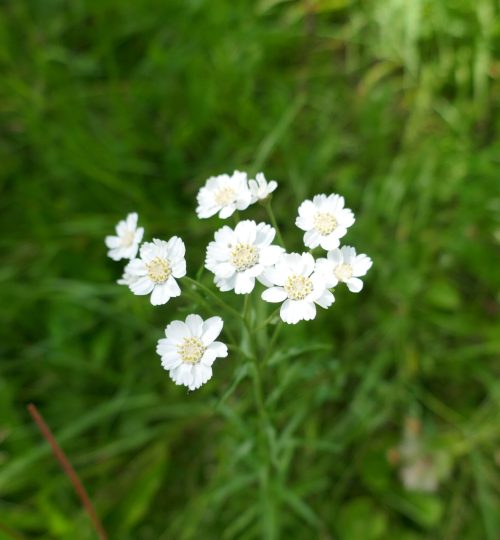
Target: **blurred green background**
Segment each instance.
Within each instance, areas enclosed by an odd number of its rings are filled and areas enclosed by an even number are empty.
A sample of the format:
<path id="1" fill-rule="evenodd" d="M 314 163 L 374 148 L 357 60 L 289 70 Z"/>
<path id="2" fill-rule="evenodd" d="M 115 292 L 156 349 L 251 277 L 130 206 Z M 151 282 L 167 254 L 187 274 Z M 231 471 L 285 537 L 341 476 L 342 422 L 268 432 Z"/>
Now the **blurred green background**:
<path id="1" fill-rule="evenodd" d="M 317 0 L 289 1 L 173 0 L 4 0 L 0 6 L 0 208 L 1 235 L 0 296 L 0 538 L 87 540 L 96 536 L 70 485 L 26 411 L 26 403 L 36 402 L 81 476 L 112 540 L 254 539 L 395 540 L 500 539 L 500 330 L 498 316 L 500 216 L 499 164 L 500 18 L 497 0 Z M 180 298 L 159 309 L 115 284 L 123 266 L 107 259 L 103 239 L 127 212 L 138 211 L 147 238 L 180 235 L 188 246 L 188 270 L 194 275 L 220 219 L 198 221 L 194 213 L 196 193 L 207 177 L 237 168 L 265 174 L 279 182 L 273 205 L 289 247 L 301 249 L 301 232 L 292 225 L 300 201 L 319 192 L 341 192 L 358 218 L 345 240 L 373 258 L 374 265 L 359 296 L 339 288 L 333 309 L 322 311 L 314 322 L 284 329 L 265 374 L 266 400 L 275 429 L 272 439 L 274 473 L 270 490 L 276 506 L 269 508 L 258 491 L 261 457 L 255 446 L 258 425 L 246 363 L 235 354 L 216 363 L 213 381 L 193 394 L 172 385 L 153 349 L 166 323 L 194 309 Z M 262 209 L 253 208 L 244 215 L 263 220 Z M 226 298 L 238 308 L 240 299 L 228 292 Z"/>

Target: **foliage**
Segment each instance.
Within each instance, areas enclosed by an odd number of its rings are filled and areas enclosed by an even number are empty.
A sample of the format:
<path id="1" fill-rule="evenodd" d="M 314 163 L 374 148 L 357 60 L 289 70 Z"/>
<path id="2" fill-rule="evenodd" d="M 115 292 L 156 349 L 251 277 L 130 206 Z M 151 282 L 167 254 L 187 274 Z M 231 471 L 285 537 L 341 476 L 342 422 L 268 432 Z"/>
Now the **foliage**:
<path id="1" fill-rule="evenodd" d="M 0 537 L 94 539 L 88 519 L 24 408 L 35 401 L 81 475 L 111 537 L 123 540 L 306 538 L 353 540 L 496 539 L 500 532 L 499 417 L 500 412 L 498 295 L 499 191 L 499 28 L 497 0 L 360 0 L 246 1 L 168 0 L 118 1 L 6 1 L 0 14 L 0 118 L 2 261 L 0 268 Z M 185 240 L 190 271 L 202 266 L 205 248 L 217 224 L 198 221 L 194 212 L 196 192 L 208 176 L 239 168 L 279 180 L 275 210 L 289 246 L 299 250 L 301 234 L 291 226 L 299 202 L 317 192 L 340 192 L 359 219 L 347 238 L 375 260 L 361 297 L 338 291 L 335 306 L 312 323 L 284 329 L 279 338 L 280 352 L 269 359 L 264 373 L 265 397 L 275 429 L 267 432 L 274 472 L 265 498 L 256 488 L 263 467 L 257 437 L 259 419 L 252 400 L 252 367 L 235 354 L 216 363 L 213 381 L 192 395 L 171 384 L 153 349 L 167 321 L 187 314 L 180 300 L 158 309 L 115 284 L 119 270 L 105 256 L 103 238 L 128 211 L 138 210 L 148 234 L 166 238 L 177 233 Z M 397 450 L 408 416 L 419 420 L 426 449 L 444 457 L 439 489 L 432 494 L 406 490 L 399 479 Z M 227 296 L 240 309 L 236 296 Z"/>

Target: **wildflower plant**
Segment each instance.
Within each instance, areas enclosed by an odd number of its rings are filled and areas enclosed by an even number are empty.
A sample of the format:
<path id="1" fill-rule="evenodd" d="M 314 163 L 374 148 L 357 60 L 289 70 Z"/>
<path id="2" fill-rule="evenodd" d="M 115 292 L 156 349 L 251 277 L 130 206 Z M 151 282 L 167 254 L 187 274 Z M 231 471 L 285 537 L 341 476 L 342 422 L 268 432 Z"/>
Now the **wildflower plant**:
<path id="1" fill-rule="evenodd" d="M 263 371 L 277 350 L 287 346 L 279 344 L 278 337 L 283 324 L 291 325 L 314 320 L 319 308 L 326 310 L 334 305 L 334 290 L 338 285 L 356 293 L 364 287 L 361 279 L 372 265 L 372 259 L 349 246 L 340 246 L 340 241 L 355 222 L 354 213 L 345 207 L 344 198 L 336 194 L 319 194 L 299 205 L 295 225 L 305 233 L 297 236 L 297 243 L 302 241 L 304 245 L 298 252 L 288 251 L 274 215 L 271 200 L 278 185 L 275 181 L 268 182 L 261 172 L 254 179 L 239 170 L 230 175 L 224 174 L 209 178 L 198 192 L 196 214 L 201 219 L 231 219 L 215 230 L 213 240 L 208 243 L 203 264 L 198 272 L 187 272 L 185 256 L 185 244 L 181 238 L 174 236 L 168 240 L 154 239 L 139 246 L 137 215 L 132 214 L 117 226 L 117 237 L 105 239 L 112 259 L 130 258 L 118 283 L 127 286 L 133 294 L 147 296 L 153 306 L 163 305 L 179 297 L 188 301 L 189 311 L 204 311 L 203 316 L 190 312 L 184 320 L 166 321 L 165 336 L 158 340 L 156 351 L 173 382 L 193 392 L 209 381 L 217 367 L 216 359 L 228 358 L 234 367 L 234 381 L 226 384 L 225 396 L 232 392 L 244 376 L 253 378 L 254 401 L 259 420 L 255 446 L 259 451 L 259 483 L 267 514 L 272 514 L 274 505 L 271 482 L 277 472 L 273 459 L 272 433 L 276 433 L 266 399 Z M 257 202 L 265 209 L 269 223 L 239 215 Z M 208 270 L 213 284 L 208 286 L 202 276 Z"/>
<path id="2" fill-rule="evenodd" d="M 228 356 L 227 345 L 215 340 L 223 330 L 224 322 L 220 315 L 227 315 L 241 323 L 238 339 L 227 329 L 226 334 L 234 355 L 245 355 L 258 364 L 258 345 L 255 340 L 256 328 L 262 330 L 274 325 L 276 337 L 282 323 L 291 324 L 314 320 L 318 306 L 326 310 L 334 304 L 334 288 L 342 282 L 352 292 L 360 292 L 363 286 L 362 278 L 373 264 L 368 255 L 358 254 L 352 246 L 340 246 L 340 241 L 355 222 L 353 211 L 345 207 L 344 197 L 337 194 L 319 194 L 299 205 L 295 226 L 304 231 L 303 242 L 308 250 L 300 253 L 287 252 L 271 206 L 272 195 L 278 186 L 277 181 L 267 181 L 263 173 L 258 173 L 253 180 L 245 172 L 234 171 L 232 175 L 223 174 L 209 178 L 198 192 L 196 214 L 202 220 L 217 215 L 220 219 L 234 218 L 234 226 L 225 225 L 214 232 L 214 240 L 207 245 L 204 268 L 213 274 L 214 289 L 209 288 L 198 279 L 187 276 L 184 241 L 175 235 L 168 240 L 155 239 L 141 243 L 145 230 L 138 226 L 138 213 L 132 213 L 116 225 L 116 236 L 106 236 L 105 243 L 109 249 L 108 256 L 115 260 L 129 259 L 118 283 L 126 286 L 136 295 L 148 296 L 153 306 L 163 305 L 182 294 L 182 280 L 188 298 L 192 298 L 193 291 L 203 299 L 211 317 L 205 321 L 197 314 L 191 314 L 183 321 L 172 321 L 165 328 L 165 338 L 159 340 L 157 349 L 162 365 L 176 384 L 195 390 L 210 380 L 214 359 Z M 244 211 L 257 202 L 265 208 L 271 224 L 247 219 L 240 221 L 237 213 Z M 253 304 L 259 301 L 280 305 L 263 321 L 257 321 L 251 314 Z M 224 292 L 244 296 L 240 312 L 224 300 Z M 315 256 L 315 249 L 327 251 Z M 258 282 L 262 288 L 255 295 Z"/>

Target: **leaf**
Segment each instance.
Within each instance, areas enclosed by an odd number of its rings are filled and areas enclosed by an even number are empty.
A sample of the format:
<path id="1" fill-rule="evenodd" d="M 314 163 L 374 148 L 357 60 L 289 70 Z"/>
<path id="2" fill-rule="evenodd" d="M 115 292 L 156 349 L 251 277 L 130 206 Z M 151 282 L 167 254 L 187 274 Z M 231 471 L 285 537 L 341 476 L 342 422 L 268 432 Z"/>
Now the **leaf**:
<path id="1" fill-rule="evenodd" d="M 133 462 L 129 463 L 122 476 L 118 479 L 116 492 L 124 494 L 123 498 L 115 505 L 111 514 L 106 521 L 111 523 L 116 537 L 124 536 L 127 531 L 131 531 L 143 518 L 162 483 L 167 461 L 167 455 L 165 444 L 161 442 L 142 452 Z"/>
<path id="2" fill-rule="evenodd" d="M 382 510 L 378 509 L 370 499 L 365 497 L 359 497 L 351 501 L 346 505 L 341 508 L 338 521 L 339 521 L 338 529 L 342 540 L 377 540 L 386 537 L 387 527 L 388 523 L 387 516 Z"/>

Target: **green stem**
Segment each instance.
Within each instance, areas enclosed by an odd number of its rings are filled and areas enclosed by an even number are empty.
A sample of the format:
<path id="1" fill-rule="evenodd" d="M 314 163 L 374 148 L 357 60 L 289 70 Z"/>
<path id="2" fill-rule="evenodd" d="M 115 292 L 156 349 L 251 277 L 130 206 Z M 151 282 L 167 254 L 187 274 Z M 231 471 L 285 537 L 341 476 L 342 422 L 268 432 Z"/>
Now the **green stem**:
<path id="1" fill-rule="evenodd" d="M 206 310 L 209 314 L 213 311 L 213 307 L 197 292 L 192 290 L 190 291 L 188 290 L 184 292 L 186 295 L 196 302 L 201 304 Z M 231 346 L 236 347 L 236 341 L 233 333 L 232 333 L 227 325 L 224 326 L 224 331 L 228 338 Z"/>
<path id="2" fill-rule="evenodd" d="M 241 319 L 243 318 L 241 314 L 235 309 L 225 302 L 219 298 L 216 294 L 203 284 L 187 276 L 182 278 L 202 291 L 209 296 L 224 309 L 225 309 L 233 315 Z"/>
<path id="3" fill-rule="evenodd" d="M 264 208 L 265 208 L 271 222 L 271 223 L 276 231 L 277 236 L 278 240 L 282 246 L 286 249 L 286 247 L 280 230 L 275 217 L 272 207 L 270 199 L 263 203 Z"/>
<path id="4" fill-rule="evenodd" d="M 259 476 L 262 501 L 263 537 L 270 540 L 277 537 L 275 504 L 272 487 L 272 476 L 273 466 L 269 436 L 272 428 L 272 424 L 268 414 L 265 402 L 265 394 L 262 373 L 263 366 L 259 360 L 258 345 L 256 339 L 256 332 L 251 330 L 250 311 L 250 294 L 245 298 L 244 307 L 244 321 L 248 336 L 252 359 L 253 367 L 253 388 L 254 398 L 259 420 L 259 445 L 262 456 L 262 467 Z"/>
<path id="5" fill-rule="evenodd" d="M 277 309 L 273 310 L 273 311 L 265 320 L 263 324 L 253 329 L 253 333 L 255 333 L 265 328 L 278 313 L 280 310 L 279 306 Z"/>

